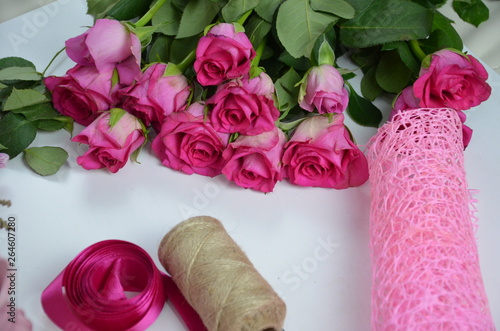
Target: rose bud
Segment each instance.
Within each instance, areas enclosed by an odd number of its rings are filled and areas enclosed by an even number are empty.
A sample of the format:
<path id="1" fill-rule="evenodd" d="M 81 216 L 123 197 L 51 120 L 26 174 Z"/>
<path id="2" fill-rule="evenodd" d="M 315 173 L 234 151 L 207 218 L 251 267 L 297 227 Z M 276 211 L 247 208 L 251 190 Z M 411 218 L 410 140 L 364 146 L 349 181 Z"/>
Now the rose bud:
<path id="1" fill-rule="evenodd" d="M 267 96 L 269 91 L 267 84 L 267 80 L 262 80 L 264 83 L 264 87 L 259 88 L 256 83 L 262 81 L 258 79 L 249 84 L 246 79 L 237 79 L 219 86 L 215 94 L 206 103 L 211 107 L 210 116 L 213 126 L 217 131 L 229 133 L 239 133 L 245 135 L 256 135 L 273 129 L 280 114 L 274 103 L 274 99 Z M 262 92 L 266 95 L 257 94 L 251 92 Z"/>
<path id="2" fill-rule="evenodd" d="M 473 56 L 462 54 L 446 49 L 433 53 L 433 54 L 423 61 L 424 64 L 420 71 L 419 78 L 414 82 L 413 89 L 416 98 L 420 99 L 420 107 L 425 108 L 439 108 L 443 107 L 450 108 L 457 110 L 466 110 L 478 105 L 482 102 L 488 99 L 491 93 L 491 88 L 486 81 L 488 77 L 488 74 L 484 67 Z"/>
<path id="3" fill-rule="evenodd" d="M 61 77 L 51 76 L 45 78 L 44 83 L 47 88 L 52 94 L 53 107 L 63 115 L 71 117 L 78 123 L 87 126 L 103 111 L 109 110 L 114 104 L 113 93 L 122 86 L 120 84 L 112 85 L 113 71 L 99 72 L 95 67 L 78 65 L 67 71 L 66 75 Z"/>
<path id="4" fill-rule="evenodd" d="M 239 186 L 265 192 L 272 192 L 276 182 L 282 180 L 281 167 L 281 158 L 283 154 L 283 148 L 286 141 L 286 135 L 279 129 L 275 127 L 272 131 L 266 132 L 253 136 L 246 136 L 240 135 L 235 141 L 231 143 L 223 153 L 226 164 L 222 170 L 222 172 L 229 180 L 233 181 Z"/>
<path id="5" fill-rule="evenodd" d="M 283 167 L 285 176 L 294 184 L 304 186 L 322 187 L 340 189 L 358 186 L 366 182 L 368 178 L 368 165 L 365 156 L 352 141 L 348 131 L 343 122 L 344 118 L 343 114 L 335 114 L 331 120 L 328 116 L 318 115 L 307 118 L 296 128 L 290 140 L 285 146 L 285 151 L 283 157 Z"/>
<path id="6" fill-rule="evenodd" d="M 121 107 L 141 119 L 146 126 L 153 124 L 154 129 L 159 130 L 166 117 L 172 113 L 184 110 L 191 92 L 189 84 L 187 80 L 174 64 L 155 63 L 147 68 L 137 83 L 120 91 L 119 94 L 122 99 Z"/>
<path id="7" fill-rule="evenodd" d="M 347 107 L 349 99 L 348 91 L 344 88 L 344 81 L 341 75 L 337 69 L 331 65 L 327 64 L 322 64 L 311 69 L 301 84 L 299 92 L 299 103 L 300 107 L 312 113 L 316 109 L 319 114 L 332 113 L 342 113 Z"/>
<path id="8" fill-rule="evenodd" d="M 140 76 L 141 44 L 139 38 L 124 25 L 118 21 L 107 19 L 100 19 L 95 22 L 94 26 L 81 35 L 70 39 L 66 41 L 66 51 L 68 56 L 75 62 L 80 65 L 87 66 L 95 66 L 99 72 L 110 71 L 116 68 L 118 72 L 121 83 L 129 85 Z"/>
<path id="9" fill-rule="evenodd" d="M 98 169 L 106 167 L 114 174 L 125 165 L 132 153 L 142 146 L 145 141 L 145 131 L 141 122 L 134 116 L 119 108 L 114 108 L 109 111 L 103 113 L 79 134 L 72 139 L 72 141 L 89 145 L 89 149 L 81 156 L 77 157 L 77 163 L 87 170 Z"/>
<path id="10" fill-rule="evenodd" d="M 250 41 L 244 32 L 236 31 L 235 24 L 225 23 L 220 23 L 212 27 L 205 36 L 200 38 L 196 51 L 196 59 L 194 63 L 194 69 L 197 75 L 197 80 L 202 86 L 217 85 L 227 80 L 241 77 L 249 72 L 250 68 L 250 62 L 255 56 L 255 52 Z"/>
<path id="11" fill-rule="evenodd" d="M 221 173 L 221 170 L 224 164 L 222 153 L 228 144 L 229 134 L 224 133 L 220 133 L 214 130 L 210 122 L 205 118 L 204 113 L 205 105 L 200 102 L 191 104 L 184 112 L 173 113 L 167 117 L 158 134 L 152 142 L 152 150 L 165 166 L 189 174 L 197 173 L 201 175 L 213 177 Z"/>

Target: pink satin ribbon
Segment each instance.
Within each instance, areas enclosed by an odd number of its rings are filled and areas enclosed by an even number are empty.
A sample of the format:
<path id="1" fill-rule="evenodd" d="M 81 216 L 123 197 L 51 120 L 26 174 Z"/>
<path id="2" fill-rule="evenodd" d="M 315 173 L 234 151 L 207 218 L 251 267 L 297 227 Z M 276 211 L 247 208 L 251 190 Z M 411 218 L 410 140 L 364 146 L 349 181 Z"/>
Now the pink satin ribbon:
<path id="1" fill-rule="evenodd" d="M 52 282 L 44 291 L 41 298 L 43 308 L 50 319 L 63 330 L 87 331 L 96 330 L 117 330 L 138 331 L 145 330 L 157 319 L 167 299 L 170 299 L 177 312 L 190 331 L 202 331 L 206 330 L 198 315 L 184 298 L 170 277 L 158 270 L 148 253 L 138 246 L 129 242 L 118 240 L 105 240 L 92 245 L 81 252 L 70 263 Z"/>

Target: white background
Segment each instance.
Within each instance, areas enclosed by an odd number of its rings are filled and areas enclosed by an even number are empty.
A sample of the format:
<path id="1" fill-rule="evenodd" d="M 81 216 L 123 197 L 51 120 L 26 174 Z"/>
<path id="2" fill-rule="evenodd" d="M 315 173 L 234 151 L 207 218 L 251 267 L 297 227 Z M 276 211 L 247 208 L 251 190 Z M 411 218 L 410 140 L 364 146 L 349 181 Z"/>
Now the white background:
<path id="1" fill-rule="evenodd" d="M 140 164 L 130 163 L 115 175 L 103 170 L 87 171 L 76 165 L 75 158 L 83 152 L 77 144 L 70 142 L 68 132 L 40 134 L 32 146 L 54 145 L 64 147 L 70 154 L 69 160 L 55 176 L 41 177 L 32 172 L 19 157 L 9 162 L 8 168 L 0 170 L 0 198 L 13 201 L 10 208 L 0 206 L 0 217 L 15 216 L 17 220 L 18 288 L 17 305 L 26 312 L 36 331 L 58 330 L 44 314 L 40 304 L 40 294 L 52 280 L 81 250 L 98 241 L 108 239 L 121 239 L 135 243 L 149 252 L 160 268 L 156 254 L 159 242 L 172 226 L 192 215 L 205 214 L 220 218 L 229 233 L 247 254 L 257 268 L 287 303 L 286 331 L 321 330 L 368 330 L 370 326 L 370 288 L 371 278 L 369 254 L 369 182 L 358 188 L 339 191 L 328 189 L 295 187 L 285 182 L 278 183 L 273 193 L 265 194 L 239 188 L 220 177 L 208 178 L 196 175 L 190 176 L 165 168 L 153 157 L 149 148 L 145 148 L 139 158 Z M 496 325 L 500 326 L 500 243 L 500 223 L 498 216 L 500 179 L 499 170 L 500 77 L 489 68 L 493 95 L 488 101 L 468 112 L 467 124 L 474 130 L 472 141 L 465 153 L 466 169 L 470 188 L 480 190 L 476 195 L 479 221 L 478 241 L 483 278 Z M 0 24 L 0 57 L 19 56 L 31 60 L 41 72 L 54 54 L 64 46 L 64 41 L 84 32 L 93 20 L 86 15 L 85 1 L 67 1 L 57 2 Z M 168 305 L 150 330 L 185 330 Z M 376 129 L 358 127 L 347 120 L 348 124 L 359 144 L 365 144 Z M 61 75 L 74 64 L 64 56 L 60 56 L 48 74 Z M 6 256 L 5 231 L 0 234 L 0 255 Z M 380 103 L 386 118 L 389 110 L 388 103 Z M 325 241 L 333 244 L 325 249 Z M 75 135 L 82 129 L 77 125 Z"/>

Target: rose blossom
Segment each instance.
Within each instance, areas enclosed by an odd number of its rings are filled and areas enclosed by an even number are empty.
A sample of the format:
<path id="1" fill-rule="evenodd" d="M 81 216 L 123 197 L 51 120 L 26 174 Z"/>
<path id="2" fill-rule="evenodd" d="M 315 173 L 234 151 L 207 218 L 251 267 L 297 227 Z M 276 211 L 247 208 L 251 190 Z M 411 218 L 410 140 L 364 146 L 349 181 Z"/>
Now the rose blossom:
<path id="1" fill-rule="evenodd" d="M 281 158 L 283 154 L 283 148 L 286 141 L 286 136 L 280 129 L 275 128 L 271 131 L 253 136 L 246 136 L 240 135 L 235 141 L 231 143 L 223 153 L 223 157 L 226 162 L 222 172 L 229 180 L 233 181 L 239 186 L 265 192 L 271 192 L 275 186 L 276 182 L 282 179 L 281 170 Z"/>
<path id="2" fill-rule="evenodd" d="M 100 73 L 95 67 L 77 66 L 67 71 L 66 75 L 60 77 L 52 76 L 45 78 L 44 83 L 47 88 L 52 94 L 52 100 L 54 107 L 63 115 L 71 117 L 78 123 L 87 126 L 103 111 L 109 110 L 113 105 L 113 100 L 112 95 L 121 85 L 112 86 L 112 71 Z"/>
<path id="3" fill-rule="evenodd" d="M 99 72 L 111 71 L 116 68 L 118 72 L 121 82 L 125 84 L 132 84 L 134 80 L 140 75 L 141 44 L 139 38 L 120 22 L 115 20 L 105 19 L 100 19 L 95 22 L 94 26 L 81 35 L 70 39 L 66 41 L 66 51 L 69 57 L 79 65 L 88 66 L 95 66 Z"/>
<path id="4" fill-rule="evenodd" d="M 142 76 L 135 84 L 120 91 L 119 94 L 122 98 L 121 107 L 141 119 L 146 126 L 152 124 L 159 129 L 165 118 L 172 113 L 184 110 L 190 93 L 190 87 L 187 80 L 177 68 L 174 64 L 155 63 L 147 68 Z"/>
<path id="5" fill-rule="evenodd" d="M 275 125 L 275 121 L 279 118 L 279 112 L 274 103 L 274 99 L 267 96 L 269 93 L 268 87 L 258 88 L 255 82 L 261 81 L 260 79 L 250 82 L 246 79 L 237 79 L 219 86 L 216 92 L 211 98 L 207 100 L 207 105 L 211 106 L 210 117 L 214 127 L 217 131 L 229 133 L 233 133 L 237 132 L 244 135 L 256 135 L 273 129 Z M 264 95 L 253 93 L 251 92 L 263 92 Z M 266 84 L 267 80 L 261 80 Z"/>
<path id="6" fill-rule="evenodd" d="M 161 130 L 152 143 L 152 148 L 157 157 L 162 161 L 162 164 L 172 169 L 181 171 L 188 174 L 196 173 L 201 175 L 213 177 L 220 173 L 224 163 L 222 156 L 222 151 L 226 148 L 229 138 L 229 134 L 221 133 L 214 130 L 210 122 L 204 118 L 204 113 L 205 105 L 200 101 L 189 106 L 187 110 L 169 115 L 161 128 Z"/>
<path id="7" fill-rule="evenodd" d="M 145 141 L 145 133 L 142 125 L 138 119 L 124 110 L 119 108 L 115 108 L 102 114 L 79 134 L 72 139 L 72 141 L 89 145 L 89 150 L 81 156 L 77 157 L 77 163 L 87 170 L 98 169 L 106 167 L 114 174 L 125 165 L 132 153 L 142 146 Z"/>
<path id="8" fill-rule="evenodd" d="M 196 59 L 194 63 L 194 67 L 199 83 L 204 86 L 211 85 L 217 85 L 227 80 L 240 77 L 249 72 L 250 68 L 250 62 L 255 56 L 255 52 L 250 41 L 244 32 L 237 32 L 234 25 L 229 23 L 221 23 L 212 27 L 205 36 L 200 38 L 196 51 Z"/>
<path id="9" fill-rule="evenodd" d="M 292 183 L 298 185 L 342 189 L 362 185 L 368 178 L 368 165 L 365 156 L 351 140 L 349 133 L 343 123 L 344 118 L 343 114 L 335 114 L 332 121 L 328 116 L 318 115 L 307 118 L 299 125 L 290 140 L 285 146 L 285 151 L 283 157 L 283 166 L 286 176 Z"/>
<path id="10" fill-rule="evenodd" d="M 0 330 L 5 331 L 32 331 L 32 325 L 30 321 L 26 318 L 24 312 L 18 308 L 16 308 L 14 322 L 9 321 L 9 317 L 13 317 L 8 313 L 12 312 L 11 308 L 9 305 L 11 298 L 11 294 L 12 288 L 10 287 L 11 281 L 9 277 L 8 268 L 9 270 L 8 262 L 3 256 L 0 260 Z"/>
<path id="11" fill-rule="evenodd" d="M 390 121 L 398 112 L 413 109 L 420 108 L 420 103 L 418 99 L 414 96 L 413 91 L 413 86 L 409 86 L 402 91 L 397 97 L 394 103 L 389 119 Z M 466 114 L 459 110 L 456 110 L 459 117 L 462 123 L 462 131 L 464 148 L 467 147 L 471 139 L 473 130 L 464 124 L 466 120 Z"/>
<path id="12" fill-rule="evenodd" d="M 317 109 L 319 114 L 332 113 L 342 113 L 347 107 L 349 99 L 348 93 L 344 86 L 344 81 L 341 75 L 337 69 L 331 65 L 327 64 L 323 64 L 319 66 L 313 67 L 307 75 L 307 78 L 302 82 L 299 93 L 299 104 L 301 108 L 311 112 Z"/>
<path id="13" fill-rule="evenodd" d="M 430 64 L 421 68 L 419 77 L 415 82 L 413 86 L 414 96 L 420 100 L 420 106 L 423 108 L 438 108 L 442 107 L 451 108 L 457 110 L 466 110 L 478 105 L 482 102 L 488 99 L 491 93 L 491 88 L 486 82 L 488 74 L 482 65 L 472 56 L 459 54 L 453 51 L 445 49 L 432 54 Z"/>

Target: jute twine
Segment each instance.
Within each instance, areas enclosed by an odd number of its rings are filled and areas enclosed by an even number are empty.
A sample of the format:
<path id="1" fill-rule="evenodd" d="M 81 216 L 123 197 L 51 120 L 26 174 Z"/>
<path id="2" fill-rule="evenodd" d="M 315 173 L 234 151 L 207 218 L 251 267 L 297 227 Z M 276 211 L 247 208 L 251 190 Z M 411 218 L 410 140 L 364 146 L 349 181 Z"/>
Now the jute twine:
<path id="1" fill-rule="evenodd" d="M 254 267 L 246 255 L 226 232 L 223 226 L 218 220 L 208 216 L 199 216 L 183 221 L 166 234 L 160 244 L 159 251 L 159 260 L 177 285 L 187 300 L 198 313 L 209 331 L 215 330 L 222 331 L 281 331 L 286 313 L 286 305 Z"/>

